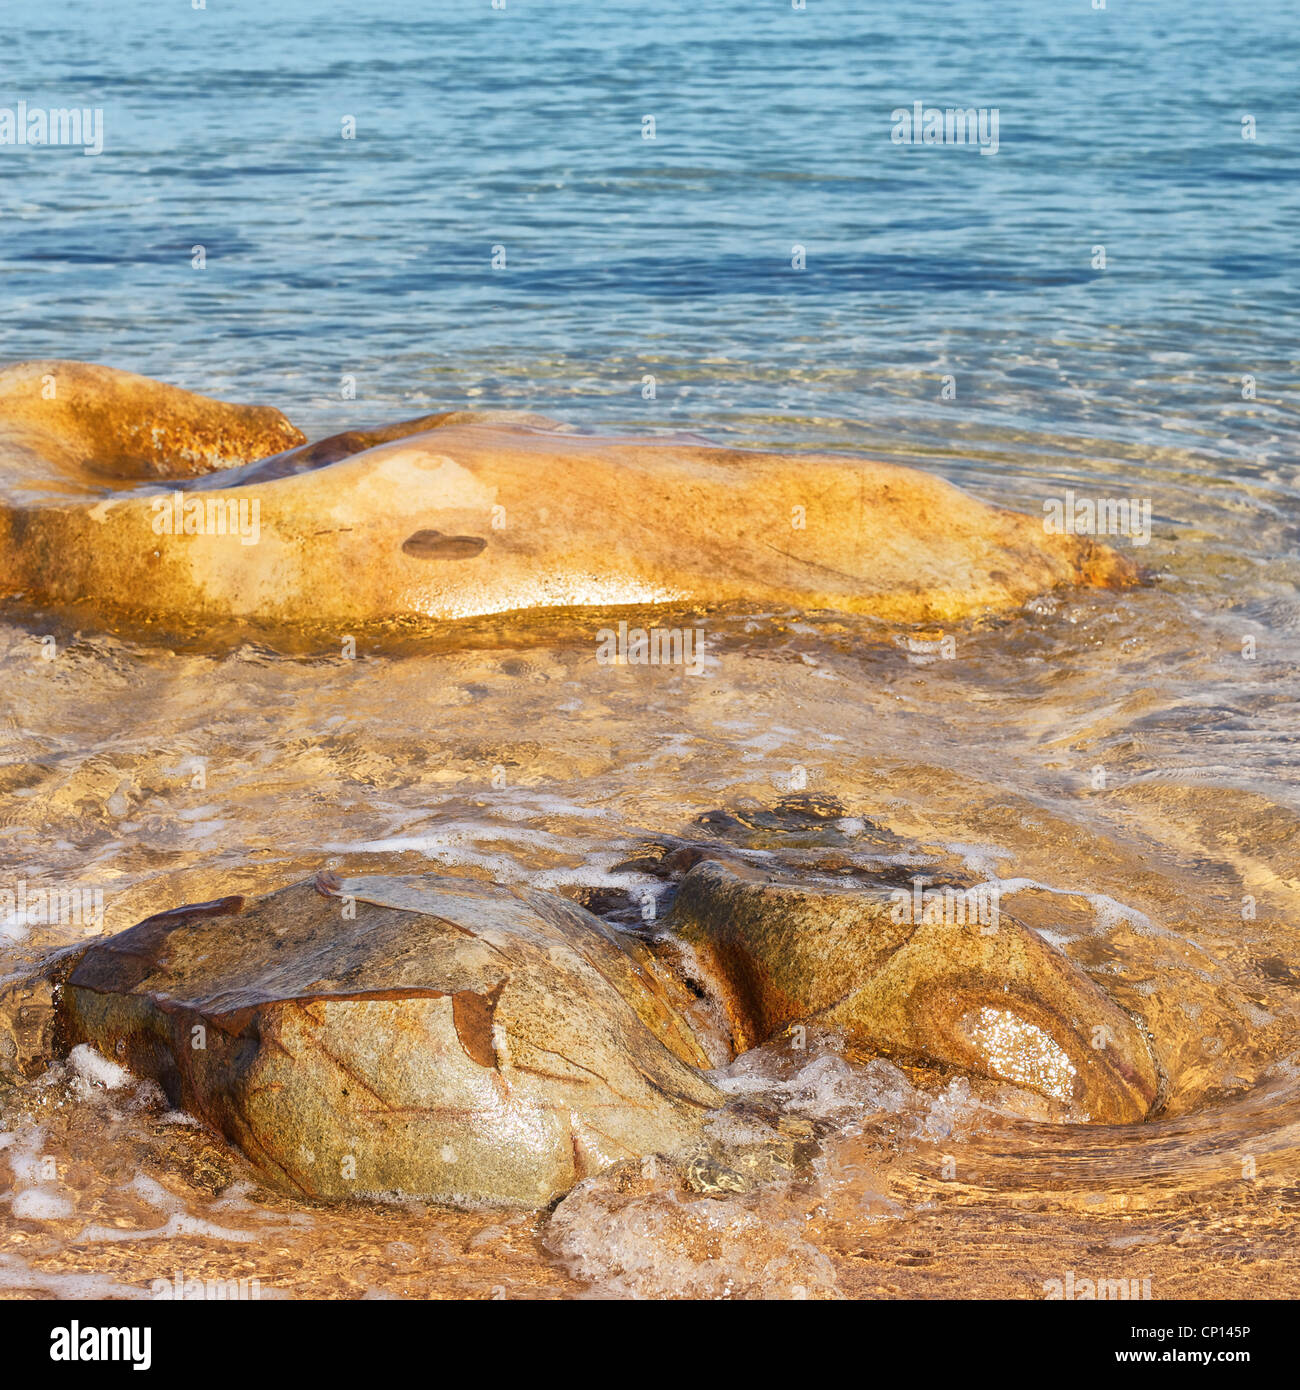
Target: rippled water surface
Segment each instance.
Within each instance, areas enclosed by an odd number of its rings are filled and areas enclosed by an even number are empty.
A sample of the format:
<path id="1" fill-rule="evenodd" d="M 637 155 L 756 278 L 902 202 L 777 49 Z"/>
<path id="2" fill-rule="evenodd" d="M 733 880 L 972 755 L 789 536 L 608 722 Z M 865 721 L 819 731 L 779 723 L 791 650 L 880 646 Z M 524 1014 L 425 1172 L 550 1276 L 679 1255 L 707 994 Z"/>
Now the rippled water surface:
<path id="1" fill-rule="evenodd" d="M 311 434 L 468 405 L 535 409 L 587 427 L 693 431 L 731 442 L 864 453 L 937 470 L 983 498 L 1033 514 L 1060 492 L 1152 500 L 1151 543 L 1133 547 L 1149 582 L 1123 594 L 1047 594 L 1018 613 L 957 628 L 950 659 L 929 634 L 798 612 L 686 613 L 710 633 L 708 672 L 595 666 L 592 614 L 491 618 L 400 651 L 297 660 L 248 643 L 180 651 L 28 620 L 0 623 L 0 849 L 9 878 L 103 887 L 106 933 L 181 902 L 266 891 L 318 871 L 459 871 L 566 892 L 614 915 L 666 884 L 627 863 L 674 836 L 838 873 L 881 861 L 1003 886 L 1003 909 L 1041 932 L 1147 1023 L 1166 1073 L 1162 1110 L 1141 1126 L 1053 1124 L 1020 1094 L 843 1054 L 834 1037 L 741 1059 L 722 1081 L 822 1136 L 814 1171 L 722 1194 L 595 1178 L 541 1216 L 305 1207 L 274 1195 L 144 1088 L 74 1061 L 0 1110 L 0 1287 L 10 1294 L 145 1293 L 156 1276 L 259 1277 L 263 1295 L 1041 1295 L 1064 1272 L 1156 1280 L 1157 1297 L 1294 1295 L 1300 1174 L 1299 479 L 1296 431 L 1300 24 L 1290 4 L 940 4 L 622 3 L 258 4 L 65 6 L 5 0 L 0 102 L 104 107 L 105 154 L 0 149 L 0 357 L 98 360 L 219 396 L 276 404 Z M 894 146 L 889 114 L 914 102 L 1000 108 L 1000 151 Z M 0 975 L 86 932 L 0 921 Z"/>

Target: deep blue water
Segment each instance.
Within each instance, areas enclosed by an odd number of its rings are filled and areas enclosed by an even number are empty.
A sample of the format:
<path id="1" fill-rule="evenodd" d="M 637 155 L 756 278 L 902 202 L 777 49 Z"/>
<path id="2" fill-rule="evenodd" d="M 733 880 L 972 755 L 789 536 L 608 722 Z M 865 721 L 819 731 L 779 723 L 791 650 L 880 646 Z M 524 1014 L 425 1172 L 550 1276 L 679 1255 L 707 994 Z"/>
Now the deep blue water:
<path id="1" fill-rule="evenodd" d="M 503 12 L 486 0 L 206 0 L 116 0 L 111 4 L 1 0 L 0 105 L 103 107 L 105 152 L 0 148 L 0 358 L 63 356 L 111 363 L 216 394 L 276 402 L 312 431 L 464 404 L 528 406 L 586 424 L 613 422 L 896 451 L 981 480 L 1029 470 L 1042 453 L 1166 460 L 1171 471 L 1260 471 L 1294 499 L 1300 213 L 1300 17 L 1293 0 L 1112 0 L 1099 12 L 1086 0 L 811 0 L 798 12 L 785 0 L 509 0 Z M 999 152 L 893 144 L 890 112 L 915 103 L 999 108 Z M 1257 400 L 1241 399 L 1244 374 L 1257 378 Z M 793 245 L 806 247 L 806 270 L 791 269 Z M 357 401 L 341 400 L 343 377 L 355 377 Z M 1255 117 L 1257 139 L 1242 139 L 1242 115 Z M 191 268 L 193 246 L 206 247 L 207 269 Z M 956 378 L 956 400 L 941 399 L 944 375 Z"/>

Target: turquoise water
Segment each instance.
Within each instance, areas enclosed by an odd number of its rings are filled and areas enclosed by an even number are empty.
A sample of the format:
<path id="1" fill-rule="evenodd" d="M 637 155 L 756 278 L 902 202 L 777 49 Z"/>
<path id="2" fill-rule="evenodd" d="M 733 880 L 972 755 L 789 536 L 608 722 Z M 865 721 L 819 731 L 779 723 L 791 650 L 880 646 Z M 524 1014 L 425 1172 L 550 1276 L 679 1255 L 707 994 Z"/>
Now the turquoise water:
<path id="1" fill-rule="evenodd" d="M 1267 469 L 1293 459 L 1300 210 L 1300 20 L 1290 0 L 1204 4 L 1086 0 L 885 4 L 846 0 L 689 0 L 561 4 L 530 0 L 344 4 L 302 0 L 116 1 L 112 6 L 5 0 L 0 104 L 103 107 L 105 153 L 0 148 L 2 356 L 94 359 L 211 392 L 275 401 L 312 431 L 465 403 L 537 407 L 571 420 L 733 431 L 739 438 L 900 448 L 989 483 L 1052 438 L 1066 453 L 1192 449 L 1225 469 Z M 999 151 L 894 145 L 890 112 L 913 104 L 998 107 Z M 1242 375 L 1257 378 L 1257 400 L 1241 399 Z M 1242 139 L 1242 114 L 1256 118 L 1257 139 Z M 806 247 L 806 270 L 790 268 L 794 245 Z M 207 269 L 191 268 L 193 246 L 206 247 Z M 1107 269 L 1093 269 L 1093 246 L 1106 246 Z M 943 376 L 955 377 L 956 400 L 942 400 Z"/>

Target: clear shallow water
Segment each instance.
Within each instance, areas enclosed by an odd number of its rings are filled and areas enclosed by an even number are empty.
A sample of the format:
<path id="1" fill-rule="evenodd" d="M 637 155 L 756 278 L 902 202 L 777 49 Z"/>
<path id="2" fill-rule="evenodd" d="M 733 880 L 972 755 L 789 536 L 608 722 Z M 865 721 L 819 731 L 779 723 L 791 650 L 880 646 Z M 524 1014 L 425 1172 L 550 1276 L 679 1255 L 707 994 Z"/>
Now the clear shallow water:
<path id="1" fill-rule="evenodd" d="M 858 450 L 938 469 L 983 496 L 1031 512 L 1060 489 L 1153 498 L 1152 588 L 1054 599 L 960 633 L 952 662 L 858 624 L 785 613 L 706 618 L 719 658 L 707 683 L 670 671 L 592 673 L 589 630 L 505 620 L 422 656 L 291 662 L 253 648 L 178 654 L 65 632 L 58 661 L 44 662 L 29 626 L 5 624 L 0 840 L 9 874 L 104 887 L 108 932 L 178 901 L 268 890 L 329 864 L 359 872 L 447 867 L 578 893 L 652 888 L 620 865 L 657 835 L 700 835 L 699 816 L 780 801 L 800 767 L 812 792 L 888 832 L 914 861 L 1011 883 L 1006 904 L 1150 1020 L 1172 1078 L 1168 1113 L 1153 1125 L 1105 1134 L 1001 1121 L 877 1075 L 838 1080 L 860 1099 L 810 1187 L 680 1204 L 663 1193 L 580 1192 L 552 1226 L 484 1218 L 303 1212 L 255 1190 L 213 1193 L 158 1151 L 158 1113 L 59 1075 L 5 1118 L 10 1181 L 0 1283 L 47 1294 L 81 1271 L 137 1287 L 176 1268 L 250 1273 L 291 1292 L 553 1291 L 666 1292 L 909 1292 L 944 1291 L 1030 1294 L 1098 1243 L 1134 1275 L 1158 1269 L 1168 1294 L 1202 1296 L 1295 1284 L 1297 852 L 1295 748 L 1300 664 L 1295 334 L 1299 25 L 1285 6 L 912 5 L 905 16 L 845 3 L 632 6 L 442 5 L 436 17 L 291 3 L 63 10 L 5 2 L 4 103 L 103 105 L 106 154 L 0 150 L 2 356 L 99 360 L 221 396 L 275 403 L 312 434 L 459 405 L 528 407 L 588 426 L 692 429 L 741 442 Z M 1000 153 L 892 146 L 889 112 L 912 102 L 1000 107 Z M 69 935 L 9 928 L 0 974 Z M 864 863 L 874 846 L 833 828 L 799 850 Z M 26 1159 L 43 1116 L 62 1180 L 50 1193 Z M 735 1218 L 738 1244 L 712 1254 L 682 1232 Z M 642 1218 L 678 1264 L 638 1265 L 633 1232 Z M 282 1241 L 269 1263 L 247 1258 L 244 1221 Z M 1035 1250 L 1029 1271 L 997 1265 L 1012 1228 Z M 957 1147 L 959 1185 L 942 1185 L 938 1160 Z"/>
<path id="2" fill-rule="evenodd" d="M 0 250 L 5 356 L 80 356 L 206 390 L 284 403 L 310 429 L 464 403 L 540 405 L 571 420 L 703 425 L 761 438 L 909 441 L 945 453 L 948 468 L 998 474 L 1009 441 L 1038 431 L 1149 449 L 1195 449 L 1244 469 L 1295 462 L 1286 431 L 1295 418 L 1295 227 L 1300 221 L 1299 27 L 1287 0 L 1191 7 L 1167 0 L 1139 5 L 930 3 L 891 7 L 819 0 L 800 13 L 775 0 L 580 6 L 447 0 L 435 6 L 227 0 L 204 11 L 132 0 L 105 7 L 5 1 L 4 102 L 104 107 L 106 153 L 0 151 L 0 190 L 8 231 Z M 915 102 L 1000 109 L 1000 153 L 892 145 L 891 110 Z M 1241 374 L 1258 377 L 1258 401 L 1240 401 Z M 957 402 L 939 401 L 942 375 L 957 377 Z M 338 400 L 343 375 L 356 377 L 357 404 Z M 642 402 L 643 375 L 657 377 L 658 400 Z M 794 244 L 807 247 L 807 270 L 789 268 Z M 1256 117 L 1257 140 L 1241 139 L 1241 115 Z M 491 270 L 492 246 L 506 246 L 507 269 Z M 1093 245 L 1106 245 L 1107 270 L 1091 268 Z M 207 247 L 207 270 L 190 267 L 195 244 Z M 656 116 L 656 140 L 641 139 L 643 115 Z"/>

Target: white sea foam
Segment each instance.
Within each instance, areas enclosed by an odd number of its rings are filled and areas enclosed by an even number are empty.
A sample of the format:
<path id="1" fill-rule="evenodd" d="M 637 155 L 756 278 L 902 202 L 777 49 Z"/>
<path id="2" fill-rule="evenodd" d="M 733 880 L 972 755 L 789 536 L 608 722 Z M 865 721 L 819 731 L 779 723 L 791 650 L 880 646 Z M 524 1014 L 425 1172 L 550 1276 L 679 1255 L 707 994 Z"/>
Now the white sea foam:
<path id="1" fill-rule="evenodd" d="M 804 1238 L 803 1223 L 796 1216 L 772 1216 L 732 1203 L 656 1190 L 630 1197 L 604 1189 L 596 1178 L 580 1183 L 558 1206 L 547 1222 L 543 1241 L 575 1277 L 590 1283 L 596 1296 L 637 1299 L 684 1298 L 725 1300 L 744 1298 L 779 1299 L 835 1298 L 838 1294 L 835 1270 L 829 1259 Z"/>
<path id="2" fill-rule="evenodd" d="M 873 1112 L 901 1113 L 914 1102 L 917 1094 L 900 1069 L 883 1059 L 873 1059 L 864 1066 L 855 1066 L 831 1050 L 815 1057 L 791 1076 L 783 1077 L 775 1070 L 776 1054 L 769 1049 L 757 1049 L 743 1054 L 727 1067 L 713 1073 L 712 1080 L 726 1094 L 746 1098 L 764 1097 L 803 1117 L 817 1119 L 859 1118 Z"/>
<path id="3" fill-rule="evenodd" d="M 36 1291 L 49 1294 L 58 1299 L 75 1301 L 105 1299 L 142 1300 L 151 1297 L 149 1289 L 120 1283 L 108 1276 L 96 1274 L 48 1273 L 34 1270 L 27 1261 L 14 1254 L 0 1254 L 0 1291 Z"/>
<path id="4" fill-rule="evenodd" d="M 24 1189 L 14 1194 L 10 1203 L 11 1214 L 17 1219 L 45 1221 L 67 1219 L 75 1214 L 75 1206 L 66 1196 L 47 1185 Z"/>
<path id="5" fill-rule="evenodd" d="M 1077 887 L 1058 887 L 1027 877 L 1000 878 L 996 865 L 1013 857 L 1010 852 L 992 845 L 974 845 L 957 842 L 944 845 L 949 852 L 959 856 L 967 870 L 984 877 L 987 886 L 998 888 L 1003 899 L 1023 891 L 1040 891 L 1056 896 L 1077 897 L 1089 903 L 1094 913 L 1093 934 L 1104 935 L 1118 928 L 1126 928 L 1142 935 L 1183 939 L 1176 933 L 1155 923 L 1147 914 L 1104 893 Z M 1059 933 L 1052 936 L 1053 943 L 1071 939 Z M 1188 941 L 1196 950 L 1203 949 Z"/>
<path id="6" fill-rule="evenodd" d="M 76 1237 L 78 1243 L 118 1242 L 161 1239 L 181 1236 L 200 1237 L 239 1243 L 253 1242 L 263 1238 L 264 1231 L 252 1231 L 230 1228 L 179 1212 L 174 1212 L 163 1226 L 147 1229 L 136 1229 L 87 1225 Z"/>
<path id="7" fill-rule="evenodd" d="M 18 1220 L 47 1221 L 67 1219 L 75 1214 L 75 1205 L 67 1193 L 57 1188 L 58 1174 L 56 1161 L 44 1152 L 46 1130 L 44 1126 L 33 1126 L 27 1129 L 5 1134 L 0 1146 L 6 1153 L 14 1183 L 8 1197 L 11 1215 Z"/>
<path id="8" fill-rule="evenodd" d="M 132 1074 L 88 1044 L 79 1044 L 68 1054 L 68 1062 L 75 1077 L 87 1084 L 109 1090 L 121 1089 L 133 1081 Z"/>

